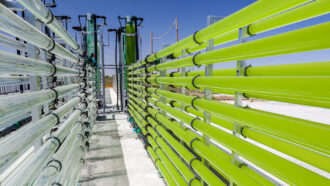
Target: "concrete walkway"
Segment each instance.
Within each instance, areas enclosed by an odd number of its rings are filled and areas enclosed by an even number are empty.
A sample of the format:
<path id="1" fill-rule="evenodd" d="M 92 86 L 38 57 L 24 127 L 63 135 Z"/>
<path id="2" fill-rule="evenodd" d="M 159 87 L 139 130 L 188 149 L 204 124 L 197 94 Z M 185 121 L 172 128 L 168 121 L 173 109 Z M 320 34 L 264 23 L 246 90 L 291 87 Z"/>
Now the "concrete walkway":
<path id="1" fill-rule="evenodd" d="M 90 142 L 90 149 L 85 158 L 86 162 L 82 171 L 80 181 L 80 185 L 85 186 L 124 186 L 128 185 L 141 186 L 153 186 L 155 185 L 160 186 L 165 185 L 164 182 L 155 166 L 144 148 L 143 144 L 136 134 L 132 132 L 130 125 L 127 121 L 127 117 L 126 113 L 115 112 L 111 112 L 107 116 L 106 120 L 102 121 L 97 121 L 94 127 L 92 136 Z M 106 102 L 112 106 L 116 104 L 115 93 L 112 89 L 107 89 L 107 98 L 110 94 L 112 101 L 108 101 Z"/>

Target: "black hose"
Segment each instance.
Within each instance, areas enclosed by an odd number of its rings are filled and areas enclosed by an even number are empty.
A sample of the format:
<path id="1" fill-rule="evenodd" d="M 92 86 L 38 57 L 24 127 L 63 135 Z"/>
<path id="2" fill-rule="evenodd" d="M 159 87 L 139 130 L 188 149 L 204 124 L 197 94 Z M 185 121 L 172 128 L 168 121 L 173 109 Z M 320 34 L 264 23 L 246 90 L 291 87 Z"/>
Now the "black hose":
<path id="1" fill-rule="evenodd" d="M 122 74 L 123 69 L 121 68 L 124 68 L 124 64 L 119 64 L 120 70 L 120 87 L 121 103 L 121 111 L 125 110 L 124 109 L 123 97 L 123 93 L 122 88 L 123 86 L 123 72 Z M 121 43 L 121 34 L 122 30 L 120 29 L 118 33 L 118 43 Z M 122 50 L 122 48 L 118 49 L 121 50 Z"/>

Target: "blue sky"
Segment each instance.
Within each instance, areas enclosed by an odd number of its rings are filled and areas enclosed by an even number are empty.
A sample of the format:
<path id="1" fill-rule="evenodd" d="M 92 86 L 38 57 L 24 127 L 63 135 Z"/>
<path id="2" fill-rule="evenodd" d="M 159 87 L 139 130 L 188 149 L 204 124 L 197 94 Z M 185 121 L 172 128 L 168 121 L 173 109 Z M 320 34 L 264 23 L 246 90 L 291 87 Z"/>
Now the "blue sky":
<path id="1" fill-rule="evenodd" d="M 189 36 L 197 30 L 204 28 L 206 25 L 206 18 L 208 15 L 223 16 L 227 16 L 256 1 L 254 0 L 176 0 L 123 0 L 119 1 L 109 0 L 56 0 L 58 8 L 52 9 L 55 15 L 68 15 L 72 17 L 72 21 L 70 27 L 78 24 L 77 19 L 78 15 L 90 12 L 100 15 L 107 16 L 109 28 L 116 28 L 119 26 L 117 16 L 133 15 L 144 18 L 143 27 L 139 30 L 142 37 L 142 54 L 144 56 L 150 52 L 150 31 L 154 32 L 154 36 L 158 37 L 168 30 L 169 26 L 177 16 L 179 20 L 179 39 Z M 308 62 L 329 60 L 329 50 L 304 53 L 297 55 L 289 55 L 251 60 L 249 60 L 252 64 L 261 65 L 265 60 L 270 64 L 278 64 L 296 62 Z M 277 29 L 276 30 L 261 34 L 253 39 L 256 39 L 270 35 L 276 34 L 328 21 L 330 20 L 330 15 L 326 15 L 320 17 L 305 21 L 289 26 Z M 175 34 L 174 29 L 167 36 L 160 40 L 154 41 L 154 51 L 161 49 L 164 44 L 170 44 L 175 42 Z M 113 64 L 114 37 L 111 35 L 110 42 L 111 46 L 106 48 L 106 63 Z M 220 68 L 232 67 L 235 63 L 225 63 L 216 66 Z"/>

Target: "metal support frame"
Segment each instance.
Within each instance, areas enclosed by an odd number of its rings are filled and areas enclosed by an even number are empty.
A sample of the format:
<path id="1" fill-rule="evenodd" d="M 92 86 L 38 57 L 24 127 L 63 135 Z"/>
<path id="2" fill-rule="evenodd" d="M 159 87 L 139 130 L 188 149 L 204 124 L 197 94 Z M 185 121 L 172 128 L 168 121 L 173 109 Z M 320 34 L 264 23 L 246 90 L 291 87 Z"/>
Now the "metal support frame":
<path id="1" fill-rule="evenodd" d="M 53 65 L 46 64 L 49 55 L 48 50 L 39 50 L 38 46 L 31 42 L 26 45 L 25 56 L 27 60 L 39 59 L 40 64 L 31 65 L 29 73 L 25 73 L 18 70 L 17 77 L 4 76 L 2 80 L 2 85 L 16 85 L 12 88 L 20 88 L 16 86 L 29 83 L 30 87 L 30 92 L 16 93 L 9 97 L 3 96 L 1 99 L 3 105 L 8 105 L 13 108 L 0 117 L 11 124 L 9 128 L 1 131 L 1 139 L 6 139 L 1 141 L 0 145 L 2 150 L 1 156 L 6 158 L 0 168 L 0 185 L 26 185 L 34 183 L 38 185 L 50 185 L 52 180 L 50 176 L 50 172 L 45 170 L 55 169 L 59 168 L 52 166 L 58 164 L 48 164 L 44 166 L 45 161 L 59 163 L 62 169 L 61 162 L 65 162 L 64 157 L 69 151 L 78 147 L 84 146 L 84 143 L 69 143 L 79 138 L 77 133 L 83 132 L 88 128 L 77 123 L 90 122 L 89 131 L 95 120 L 95 93 L 88 91 L 88 95 L 82 94 L 75 98 L 71 99 L 76 94 L 75 91 L 84 89 L 95 85 L 91 82 L 85 87 L 86 84 L 79 84 L 71 85 L 73 80 L 72 75 L 75 76 L 75 82 L 81 76 L 74 70 L 70 70 L 75 73 L 70 74 L 60 75 L 60 69 L 78 68 L 68 61 L 61 58 L 65 58 L 60 55 L 61 59 L 57 59 Z M 35 18 L 35 14 L 26 11 L 21 18 L 16 15 L 12 15 L 12 12 L 2 5 L 2 9 L 5 9 L 11 14 L 5 17 L 13 16 L 35 31 L 39 30 L 42 31 L 29 35 L 16 36 L 18 39 L 17 43 L 30 39 L 33 40 L 38 40 L 38 36 L 42 35 L 46 38 L 51 39 L 43 33 L 43 24 Z M 77 169 L 77 163 L 70 163 L 71 173 L 64 176 L 65 181 L 70 181 L 70 185 L 77 185 L 80 169 Z M 50 114 L 49 111 L 49 104 L 52 100 L 66 96 L 65 103 Z M 53 76 L 58 77 L 56 82 L 66 86 L 57 87 L 55 82 L 53 89 L 48 89 L 48 80 L 49 76 Z M 16 3 L 10 3 L 10 7 L 14 10 L 21 11 L 25 10 Z M 32 114 L 32 121 L 23 121 L 28 123 L 13 123 L 30 117 Z M 67 56 L 76 56 L 73 53 L 61 46 L 60 49 L 67 51 Z M 39 142 L 51 132 L 51 137 L 43 143 Z M 51 129 L 56 125 L 61 123 L 61 127 L 55 132 Z M 60 47 L 59 43 L 66 45 L 66 41 L 61 40 L 55 45 Z M 23 56 L 18 56 L 11 54 L 16 57 L 25 60 Z M 2 71 L 3 74 L 14 74 L 14 73 Z M 13 50 L 22 50 L 13 46 Z M 56 156 L 56 162 L 51 158 Z M 17 55 L 22 55 L 23 53 L 18 52 Z M 86 79 L 91 79 L 89 74 Z M 78 159 L 84 154 L 79 154 Z M 8 20 L 4 19 L 4 25 Z M 45 112 L 42 114 L 42 106 Z M 13 156 L 7 156 L 9 152 Z M 51 67 L 53 68 L 43 68 L 46 66 Z M 18 26 L 17 29 L 24 30 Z M 31 64 L 27 62 L 26 67 Z M 28 126 L 21 128 L 25 124 Z M 57 175 L 52 174 L 52 178 Z M 23 17 L 26 22 L 22 21 Z M 11 35 L 10 31 L 6 32 Z M 11 133 L 14 128 L 15 132 Z M 22 43 L 25 49 L 25 44 Z"/>
<path id="2" fill-rule="evenodd" d="M 102 77 L 101 75 L 102 81 L 102 95 L 103 101 L 102 99 L 103 105 L 102 103 L 103 107 L 103 114 L 105 115 L 106 102 L 105 101 L 105 70 L 104 66 L 105 68 L 104 53 L 104 47 L 103 32 L 100 32 L 100 43 L 101 57 L 102 73 Z"/>
<path id="3" fill-rule="evenodd" d="M 245 71 L 246 65 L 245 60 L 238 60 L 237 63 L 237 71 L 236 76 L 245 76 Z M 247 27 L 243 27 L 239 29 L 239 42 L 241 43 L 245 43 L 248 36 L 247 29 Z M 238 92 L 236 92 L 235 95 L 235 104 L 234 102 L 235 107 L 242 107 L 243 97 L 244 99 L 244 93 Z M 234 123 L 233 130 L 233 135 L 234 135 L 240 138 L 241 134 L 240 130 L 242 126 L 240 124 L 236 123 Z M 235 165 L 240 166 L 241 162 L 241 160 L 239 160 L 239 156 L 237 153 L 233 152 L 232 153 L 232 161 Z M 230 182 L 231 186 L 233 184 L 232 181 Z"/>
<path id="4" fill-rule="evenodd" d="M 125 69 L 123 48 L 124 44 L 124 38 L 123 38 L 125 33 L 121 33 L 120 39 L 119 52 L 119 64 L 121 72 L 120 73 L 120 93 L 121 99 L 120 97 L 121 103 L 121 111 L 124 111 L 124 100 L 127 94 L 125 94 L 124 86 L 125 76 L 124 78 L 125 73 Z"/>
<path id="5" fill-rule="evenodd" d="M 160 77 L 166 77 L 166 70 L 162 70 L 161 72 L 160 70 Z M 160 96 L 160 99 L 162 103 L 166 104 L 166 97 L 164 96 Z M 160 87 L 160 89 L 165 90 L 166 90 L 167 86 L 165 84 L 161 84 Z M 165 63 L 166 61 L 166 57 L 162 57 L 161 59 L 160 57 L 160 63 Z M 164 116 L 166 116 L 167 115 L 165 111 L 163 110 L 161 110 L 161 114 Z M 163 45 L 163 48 L 165 48 L 169 45 L 164 44 L 166 45 Z"/>
<path id="6" fill-rule="evenodd" d="M 40 90 L 40 77 L 38 76 L 31 76 L 29 77 L 30 85 L 30 91 L 36 91 Z M 38 121 L 41 117 L 41 108 L 39 105 L 38 107 L 32 108 L 31 112 L 32 114 L 32 121 L 34 122 Z M 34 45 L 28 44 L 27 45 L 27 53 L 29 57 L 33 58 L 37 58 L 37 49 Z M 31 13 L 27 12 L 26 12 L 25 16 L 27 23 L 28 21 L 31 25 L 35 26 L 36 22 L 35 18 Z"/>

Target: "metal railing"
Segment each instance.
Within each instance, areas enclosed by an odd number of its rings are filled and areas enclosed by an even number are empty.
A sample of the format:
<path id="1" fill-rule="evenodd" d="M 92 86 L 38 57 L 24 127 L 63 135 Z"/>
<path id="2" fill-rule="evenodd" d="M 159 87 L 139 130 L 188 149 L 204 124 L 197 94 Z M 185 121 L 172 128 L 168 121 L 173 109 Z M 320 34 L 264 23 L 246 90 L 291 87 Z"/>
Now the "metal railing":
<path id="1" fill-rule="evenodd" d="M 330 23 L 327 22 L 247 42 L 246 38 L 277 28 L 329 13 L 330 4 L 327 0 L 307 1 L 269 1 L 261 0 L 201 30 L 177 43 L 163 49 L 128 67 L 128 93 L 129 97 L 128 108 L 133 124 L 139 126 L 147 143 L 147 150 L 163 174 L 168 185 L 201 185 L 205 183 L 209 185 L 271 185 L 275 184 L 306 185 L 329 185 L 330 149 L 330 128 L 329 124 L 306 120 L 243 106 L 243 99 L 253 98 L 330 109 L 330 88 L 324 85 L 330 84 L 329 61 L 308 63 L 276 65 L 247 66 L 245 60 L 250 59 L 328 49 L 330 39 L 328 35 Z M 214 70 L 210 65 L 229 61 L 237 61 L 237 68 L 221 69 Z M 212 94 L 228 94 L 233 96 L 234 104 L 219 101 L 212 99 Z M 189 67 L 199 67 L 205 64 L 205 70 L 177 72 L 171 69 Z M 217 49 L 212 47 L 238 39 L 239 43 Z M 187 90 L 204 91 L 204 97 L 188 95 Z M 186 55 L 207 48 L 207 52 Z M 160 64 L 154 63 L 155 59 L 160 59 Z M 174 72 L 165 72 L 170 69 Z"/>

